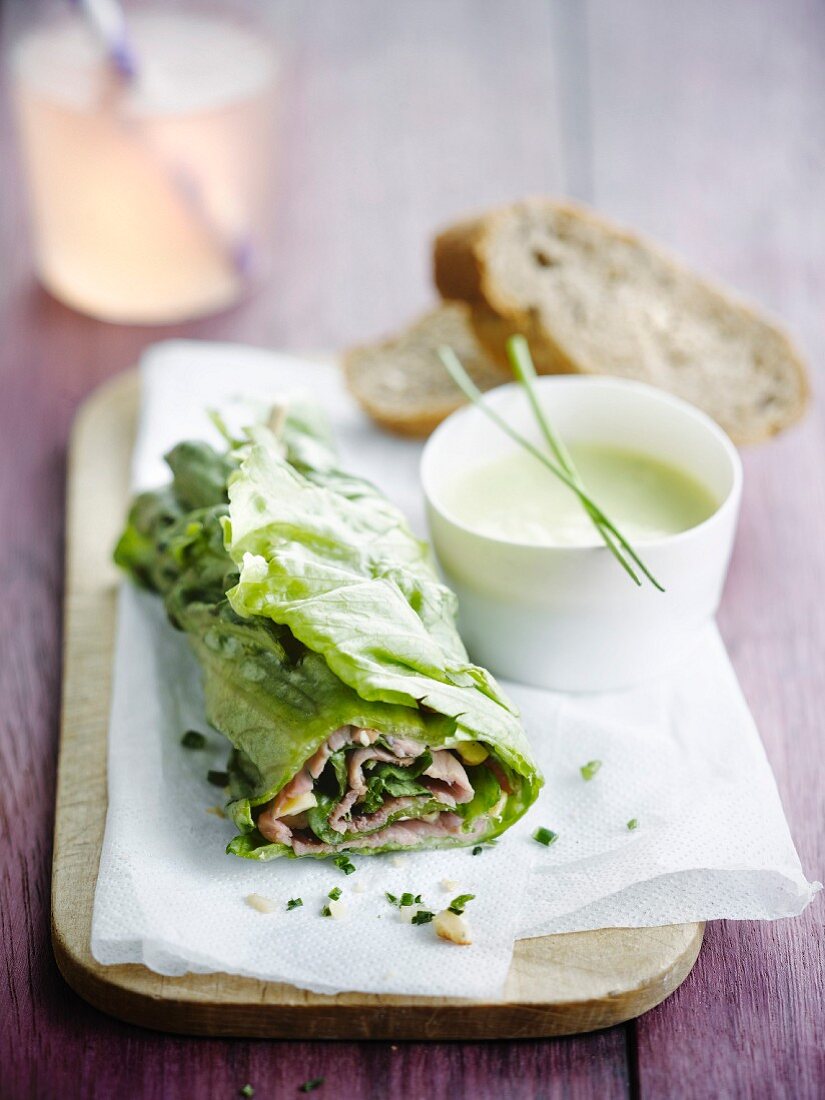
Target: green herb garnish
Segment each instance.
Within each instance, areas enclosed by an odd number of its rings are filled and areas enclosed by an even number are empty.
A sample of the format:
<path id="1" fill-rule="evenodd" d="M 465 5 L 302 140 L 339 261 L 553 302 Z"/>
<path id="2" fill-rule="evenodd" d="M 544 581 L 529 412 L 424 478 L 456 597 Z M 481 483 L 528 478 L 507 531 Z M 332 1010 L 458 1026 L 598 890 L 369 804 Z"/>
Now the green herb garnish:
<path id="1" fill-rule="evenodd" d="M 532 835 L 532 839 L 545 846 L 553 844 L 558 838 L 557 833 L 545 827 L 538 827 Z"/>
<path id="2" fill-rule="evenodd" d="M 206 739 L 203 733 L 190 729 L 185 732 L 181 739 L 181 745 L 186 748 L 195 750 L 202 749 L 206 743 Z"/>
<path id="3" fill-rule="evenodd" d="M 365 763 L 365 770 L 371 773 L 367 783 L 367 791 L 363 801 L 364 813 L 374 813 L 388 797 L 407 797 L 430 793 L 428 789 L 417 781 L 417 777 L 429 767 L 433 759 L 429 752 L 425 752 L 410 766 L 402 766 L 373 761 Z"/>
<path id="4" fill-rule="evenodd" d="M 429 923 L 434 919 L 434 913 L 426 910 L 420 910 L 414 914 L 412 918 L 411 923 L 415 925 L 421 925 Z"/>
<path id="5" fill-rule="evenodd" d="M 286 907 L 288 911 L 290 911 L 303 906 L 302 898 L 296 898 L 288 900 Z"/>
<path id="6" fill-rule="evenodd" d="M 553 430 L 538 400 L 533 384 L 536 377 L 527 342 L 522 336 L 511 336 L 507 343 L 507 350 L 515 376 L 524 388 L 540 429 L 556 461 L 552 461 L 548 456 L 514 428 L 486 403 L 481 392 L 464 369 L 454 351 L 445 345 L 438 349 L 441 360 L 452 379 L 465 396 L 505 433 L 545 466 L 576 494 L 607 547 L 635 583 L 641 587 L 641 582 L 632 565 L 631 560 L 658 590 L 665 591 L 614 524 L 589 496 L 563 443 Z"/>
<path id="7" fill-rule="evenodd" d="M 484 848 L 480 845 L 477 845 L 473 847 L 471 854 L 474 856 L 480 855 Z"/>
<path id="8" fill-rule="evenodd" d="M 298 1090 L 299 1092 L 308 1093 L 314 1091 L 324 1083 L 325 1079 L 324 1077 L 320 1077 L 311 1079 L 303 1083 Z"/>
<path id="9" fill-rule="evenodd" d="M 627 822 L 626 826 L 629 831 L 633 831 L 637 828 L 639 824 L 638 819 L 634 817 Z"/>
<path id="10" fill-rule="evenodd" d="M 250 1098 L 254 1096 L 254 1088 L 248 1083 L 239 1090 L 239 1095 L 246 1098 Z"/>
<path id="11" fill-rule="evenodd" d="M 390 903 L 398 908 L 421 904 L 422 898 L 421 894 L 414 895 L 410 892 L 405 892 L 399 897 L 388 892 L 385 892 L 385 896 Z"/>
<path id="12" fill-rule="evenodd" d="M 356 868 L 349 858 L 346 854 L 342 854 L 334 858 L 333 862 L 346 876 L 355 872 Z"/>
<path id="13" fill-rule="evenodd" d="M 337 900 L 342 896 L 342 891 L 340 887 L 335 887 L 328 893 L 328 897 L 333 900 Z"/>
<path id="14" fill-rule="evenodd" d="M 591 760 L 580 767 L 580 773 L 584 781 L 591 781 L 600 769 L 602 764 L 601 760 Z"/>
<path id="15" fill-rule="evenodd" d="M 325 904 L 321 911 L 321 915 L 325 917 L 331 917 L 331 911 L 329 905 Z"/>
<path id="16" fill-rule="evenodd" d="M 470 901 L 475 899 L 475 894 L 463 894 L 453 899 L 453 901 L 448 905 L 448 910 L 458 915 L 463 914 L 466 904 Z"/>
<path id="17" fill-rule="evenodd" d="M 229 776 L 226 771 L 214 770 L 209 770 L 207 774 L 207 779 L 209 783 L 218 787 L 225 788 L 229 782 Z"/>

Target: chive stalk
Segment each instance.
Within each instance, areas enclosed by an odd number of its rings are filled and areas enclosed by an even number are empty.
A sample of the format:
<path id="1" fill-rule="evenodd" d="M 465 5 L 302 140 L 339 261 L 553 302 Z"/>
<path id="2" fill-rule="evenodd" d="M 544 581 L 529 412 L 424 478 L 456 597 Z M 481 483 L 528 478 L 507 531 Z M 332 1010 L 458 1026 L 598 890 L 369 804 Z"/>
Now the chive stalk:
<path id="1" fill-rule="evenodd" d="M 575 493 L 608 548 L 625 571 L 639 587 L 642 583 L 632 565 L 631 560 L 658 590 L 663 592 L 664 588 L 655 578 L 626 539 L 588 494 L 563 443 L 553 430 L 538 400 L 533 384 L 535 373 L 526 340 L 518 335 L 508 340 L 507 349 L 515 375 L 524 388 L 541 431 L 554 457 L 554 461 L 502 418 L 484 399 L 452 349 L 446 346 L 439 347 L 440 358 L 452 379 L 465 396 L 507 435 L 546 467 Z"/>

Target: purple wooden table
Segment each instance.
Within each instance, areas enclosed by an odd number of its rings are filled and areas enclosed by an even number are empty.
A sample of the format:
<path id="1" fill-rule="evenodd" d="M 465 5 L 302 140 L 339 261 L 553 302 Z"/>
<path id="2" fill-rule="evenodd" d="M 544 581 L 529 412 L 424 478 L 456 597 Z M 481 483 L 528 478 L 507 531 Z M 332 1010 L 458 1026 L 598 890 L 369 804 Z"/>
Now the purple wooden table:
<path id="1" fill-rule="evenodd" d="M 428 236 L 433 227 L 468 208 L 540 191 L 573 194 L 652 234 L 782 316 L 807 352 L 817 381 L 825 348 L 825 6 L 815 0 L 581 1 L 387 0 L 291 0 L 278 6 L 290 53 L 280 175 L 276 271 L 267 289 L 231 314 L 171 330 L 129 329 L 95 323 L 58 305 L 34 285 L 10 119 L 0 120 L 0 514 L 2 518 L 0 623 L 0 1097 L 232 1097 L 248 1081 L 260 1097 L 288 1097 L 307 1077 L 327 1077 L 318 1097 L 472 1097 L 782 1097 L 805 1100 L 825 1093 L 822 901 L 801 919 L 775 924 L 713 923 L 696 969 L 675 996 L 639 1021 L 609 1032 L 561 1041 L 467 1044 L 281 1043 L 177 1039 L 123 1025 L 89 1008 L 66 987 L 56 970 L 49 945 L 49 875 L 59 694 L 65 445 L 76 404 L 100 381 L 134 363 L 141 349 L 157 337 L 183 334 L 289 348 L 334 348 L 391 329 L 429 301 Z M 823 877 L 825 847 L 823 715 L 825 708 L 825 427 L 821 405 L 788 437 L 745 454 L 746 486 L 741 531 L 720 621 L 742 684 L 760 726 L 808 877 Z"/>

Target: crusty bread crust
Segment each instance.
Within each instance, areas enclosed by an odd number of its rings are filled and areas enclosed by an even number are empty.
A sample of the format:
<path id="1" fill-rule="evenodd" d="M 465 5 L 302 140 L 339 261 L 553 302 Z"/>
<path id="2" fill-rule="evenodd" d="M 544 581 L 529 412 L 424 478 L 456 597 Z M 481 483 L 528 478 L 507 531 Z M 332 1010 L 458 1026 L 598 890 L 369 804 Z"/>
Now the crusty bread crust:
<path id="1" fill-rule="evenodd" d="M 564 336 L 564 325 L 549 318 L 496 275 L 493 254 L 498 232 L 516 218 L 566 219 L 574 229 L 603 241 L 605 250 L 624 243 L 646 262 L 667 273 L 667 280 L 706 304 L 709 329 L 711 316 L 724 314 L 743 332 L 751 325 L 754 337 L 770 346 L 772 358 L 770 366 L 776 397 L 769 412 L 748 410 L 744 401 L 731 402 L 729 393 L 718 387 L 714 394 L 714 377 L 710 368 L 702 381 L 713 400 L 709 409 L 737 443 L 759 442 L 801 419 L 809 400 L 809 382 L 802 358 L 787 333 L 758 309 L 710 281 L 695 274 L 679 260 L 637 234 L 616 225 L 585 207 L 570 202 L 536 198 L 494 210 L 457 224 L 439 233 L 433 245 L 434 280 L 444 299 L 461 299 L 472 307 L 472 325 L 480 343 L 499 364 L 506 366 L 505 344 L 508 336 L 520 331 L 528 340 L 539 373 L 622 374 L 633 377 L 632 368 L 618 371 L 608 348 L 583 350 L 583 344 Z M 654 382 L 678 392 L 678 375 L 669 378 L 665 363 Z M 754 382 L 760 370 L 768 371 L 768 364 L 753 363 Z M 657 292 L 665 303 L 668 291 L 663 286 Z M 599 278 L 598 264 L 594 264 L 594 281 Z"/>
<path id="2" fill-rule="evenodd" d="M 483 285 L 483 243 L 491 214 L 461 222 L 440 232 L 435 238 L 433 246 L 433 271 L 436 287 L 444 300 L 459 300 L 475 305 L 486 305 L 485 289 Z"/>

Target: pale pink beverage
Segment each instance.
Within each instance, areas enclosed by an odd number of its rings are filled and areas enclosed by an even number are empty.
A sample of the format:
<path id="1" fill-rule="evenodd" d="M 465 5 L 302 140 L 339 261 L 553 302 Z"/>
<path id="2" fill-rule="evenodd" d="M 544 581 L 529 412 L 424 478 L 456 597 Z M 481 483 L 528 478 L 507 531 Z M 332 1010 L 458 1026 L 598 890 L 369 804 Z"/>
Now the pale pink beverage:
<path id="1" fill-rule="evenodd" d="M 114 72 L 100 43 L 77 13 L 42 24 L 21 38 L 14 52 L 13 71 L 22 140 L 29 176 L 39 277 L 53 294 L 71 306 L 100 318 L 121 322 L 154 323 L 188 319 L 228 306 L 242 294 L 252 274 L 259 274 L 267 259 L 277 75 L 275 54 L 268 38 L 225 17 L 158 7 L 131 12 L 127 29 L 136 64 L 134 78 L 126 79 Z"/>

